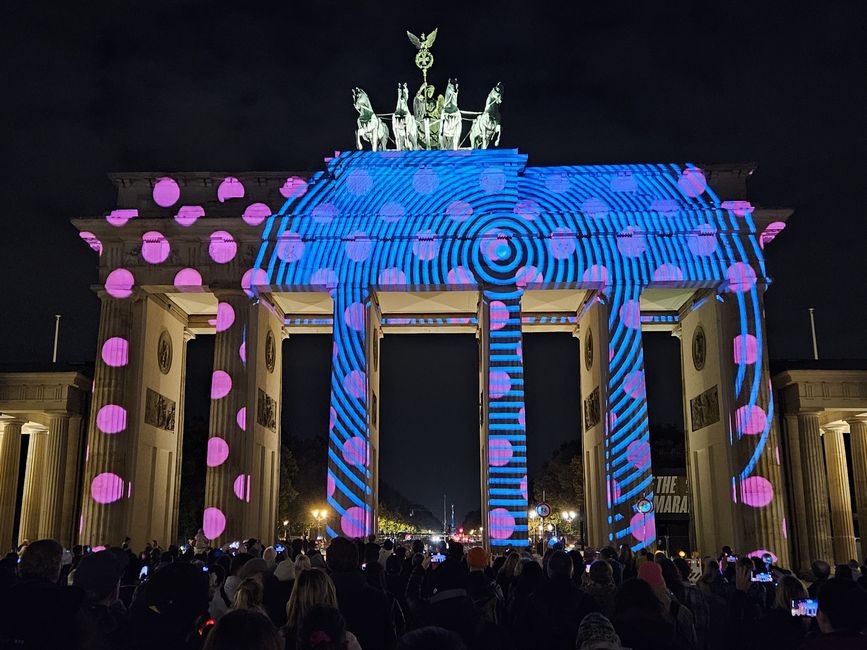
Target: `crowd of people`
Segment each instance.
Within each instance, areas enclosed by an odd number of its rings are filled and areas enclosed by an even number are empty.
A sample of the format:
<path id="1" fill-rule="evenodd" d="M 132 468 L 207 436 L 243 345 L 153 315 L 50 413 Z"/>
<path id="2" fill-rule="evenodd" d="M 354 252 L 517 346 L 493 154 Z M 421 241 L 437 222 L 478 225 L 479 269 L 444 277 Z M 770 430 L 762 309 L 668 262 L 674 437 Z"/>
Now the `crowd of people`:
<path id="1" fill-rule="evenodd" d="M 715 558 L 704 558 L 702 574 L 696 575 L 686 560 L 660 552 L 634 554 L 628 547 L 570 550 L 555 547 L 511 549 L 493 558 L 484 548 L 451 541 L 428 545 L 420 540 L 401 542 L 335 538 L 323 549 L 303 538 L 267 546 L 254 539 L 213 548 L 201 531 L 187 544 L 163 550 L 155 542 L 136 555 L 126 539 L 119 548 L 66 550 L 55 540 L 38 540 L 0 560 L 0 649 L 166 650 L 486 650 L 490 649 L 683 650 L 867 648 L 867 568 L 855 562 L 834 568 L 824 561 L 813 562 L 811 580 L 804 581 L 775 563 L 772 556 L 738 557 L 727 547 Z"/>

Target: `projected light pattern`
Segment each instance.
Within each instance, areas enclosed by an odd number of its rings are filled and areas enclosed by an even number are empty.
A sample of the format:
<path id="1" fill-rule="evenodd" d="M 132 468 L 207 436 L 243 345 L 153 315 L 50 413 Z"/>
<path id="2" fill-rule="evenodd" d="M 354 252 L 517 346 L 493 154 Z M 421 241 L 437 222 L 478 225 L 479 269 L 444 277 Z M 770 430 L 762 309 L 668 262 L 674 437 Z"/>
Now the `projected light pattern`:
<path id="1" fill-rule="evenodd" d="M 329 291 L 334 299 L 334 317 L 298 319 L 298 325 L 333 326 L 335 343 L 331 403 L 333 424 L 329 442 L 328 499 L 340 518 L 327 528 L 329 534 L 370 532 L 372 518 L 366 347 L 370 293 L 377 290 L 479 290 L 495 305 L 490 334 L 509 334 L 511 350 L 490 350 L 490 355 L 518 354 L 521 324 L 574 323 L 574 315 L 520 317 L 520 291 L 534 289 L 592 289 L 606 303 L 612 348 L 605 439 L 610 537 L 641 549 L 655 541 L 655 527 L 646 515 L 636 519 L 635 501 L 642 496 L 652 498 L 648 455 L 634 452 L 647 441 L 647 416 L 640 325 L 677 323 L 676 314 L 642 315 L 637 307 L 642 288 L 682 287 L 717 290 L 720 300 L 735 304 L 741 320 L 726 348 L 736 367 L 733 410 L 729 417 L 736 463 L 731 492 L 743 516 L 762 507 L 761 519 L 784 526 L 773 480 L 772 398 L 768 391 L 761 295 L 766 273 L 761 248 L 775 234 L 770 228 L 759 238 L 748 202 L 720 203 L 700 169 L 691 165 L 609 165 L 532 168 L 517 150 L 345 152 L 327 160 L 327 168 L 308 179 L 288 178 L 278 190 L 287 199 L 278 213 L 267 215 L 263 204 L 239 205 L 237 225 L 210 232 L 206 244 L 209 258 L 232 272 L 250 227 L 261 231 L 262 244 L 252 269 L 241 268 L 240 288 L 254 299 L 259 291 Z M 501 543 L 525 540 L 526 486 L 516 463 L 526 464 L 522 373 L 492 363 L 488 400 L 493 414 L 504 403 L 512 453 L 506 465 L 498 465 L 506 455 L 501 441 L 487 471 L 490 497 L 510 502 L 491 504 L 487 515 L 499 532 L 512 531 Z M 169 204 L 184 227 L 204 216 L 199 197 L 185 196 L 185 185 L 160 181 L 159 203 Z M 129 269 L 115 268 L 103 278 L 111 301 L 132 296 L 137 281 Z M 180 290 L 197 291 L 210 282 L 203 269 L 165 268 Z M 388 318 L 383 325 L 474 324 L 474 315 L 451 318 Z M 146 255 L 155 266 L 172 247 L 170 237 L 148 232 Z M 238 178 L 226 177 L 215 192 L 220 203 L 244 198 L 246 189 Z M 243 359 L 244 338 L 237 319 L 233 322 L 226 309 L 217 320 L 234 336 L 233 359 Z M 215 376 L 212 388 L 215 404 L 226 391 L 236 392 L 242 365 L 225 377 Z M 206 523 L 212 531 L 238 516 L 209 503 Z M 114 210 L 106 219 L 118 229 L 138 216 L 138 210 Z M 238 444 L 234 432 L 228 444 L 233 455 Z M 497 470 L 515 469 L 503 478 Z"/>

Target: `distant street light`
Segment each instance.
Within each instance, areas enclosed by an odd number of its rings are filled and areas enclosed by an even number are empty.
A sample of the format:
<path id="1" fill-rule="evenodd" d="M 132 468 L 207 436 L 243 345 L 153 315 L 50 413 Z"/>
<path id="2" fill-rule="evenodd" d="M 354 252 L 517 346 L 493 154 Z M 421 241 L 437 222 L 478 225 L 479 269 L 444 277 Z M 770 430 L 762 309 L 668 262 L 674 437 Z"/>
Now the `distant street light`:
<path id="1" fill-rule="evenodd" d="M 311 512 L 313 517 L 316 522 L 316 539 L 318 539 L 320 535 L 320 527 L 321 523 L 327 519 L 328 513 L 327 509 L 316 509 Z"/>

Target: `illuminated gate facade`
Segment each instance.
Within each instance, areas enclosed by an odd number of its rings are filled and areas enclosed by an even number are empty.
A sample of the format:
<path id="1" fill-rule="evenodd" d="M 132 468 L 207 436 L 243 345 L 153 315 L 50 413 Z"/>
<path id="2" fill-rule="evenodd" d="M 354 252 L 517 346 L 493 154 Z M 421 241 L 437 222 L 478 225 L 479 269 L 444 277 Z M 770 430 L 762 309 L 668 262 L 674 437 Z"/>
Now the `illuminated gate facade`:
<path id="1" fill-rule="evenodd" d="M 377 530 L 379 341 L 384 334 L 412 329 L 476 332 L 480 346 L 480 461 L 486 542 L 495 547 L 526 544 L 528 505 L 522 331 L 569 330 L 581 339 L 582 432 L 588 541 L 594 545 L 625 543 L 638 550 L 654 543 L 654 513 L 639 506 L 654 501 L 641 332 L 665 329 L 681 337 L 688 466 L 697 548 L 708 554 L 727 543 L 745 550 L 771 549 L 785 563 L 788 553 L 776 431 L 769 388 L 762 300 L 766 277 L 762 248 L 783 225 L 785 214 L 755 210 L 744 200 L 746 169 L 681 165 L 635 165 L 532 167 L 518 150 L 344 152 L 327 160 L 325 170 L 312 174 L 137 174 L 118 177 L 119 207 L 105 218 L 76 220 L 82 235 L 100 255 L 103 304 L 81 530 L 82 543 L 102 543 L 127 533 L 138 539 L 173 539 L 182 426 L 184 341 L 195 334 L 216 334 L 209 444 L 200 454 L 208 466 L 204 527 L 210 538 L 273 537 L 276 520 L 280 403 L 281 336 L 307 331 L 334 333 L 326 499 L 336 514 L 328 535 L 360 536 Z"/>

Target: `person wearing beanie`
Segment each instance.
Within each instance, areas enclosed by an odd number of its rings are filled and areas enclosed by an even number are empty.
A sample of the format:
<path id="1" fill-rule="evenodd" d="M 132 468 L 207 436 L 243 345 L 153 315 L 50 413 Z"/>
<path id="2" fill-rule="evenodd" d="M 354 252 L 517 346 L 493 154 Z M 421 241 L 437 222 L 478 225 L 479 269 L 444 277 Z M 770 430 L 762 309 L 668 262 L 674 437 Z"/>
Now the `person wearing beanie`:
<path id="1" fill-rule="evenodd" d="M 587 574 L 587 580 L 581 589 L 595 600 L 604 616 L 610 620 L 614 614 L 614 606 L 616 587 L 613 576 L 613 571 L 609 561 L 602 559 L 593 561 Z"/>
<path id="2" fill-rule="evenodd" d="M 624 650 L 620 639 L 609 619 L 601 613 L 591 613 L 586 615 L 579 625 L 575 646 L 576 650 Z"/>

